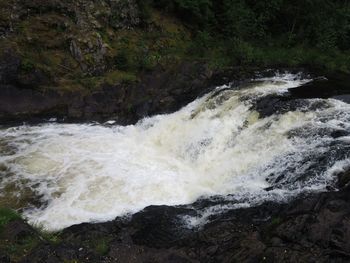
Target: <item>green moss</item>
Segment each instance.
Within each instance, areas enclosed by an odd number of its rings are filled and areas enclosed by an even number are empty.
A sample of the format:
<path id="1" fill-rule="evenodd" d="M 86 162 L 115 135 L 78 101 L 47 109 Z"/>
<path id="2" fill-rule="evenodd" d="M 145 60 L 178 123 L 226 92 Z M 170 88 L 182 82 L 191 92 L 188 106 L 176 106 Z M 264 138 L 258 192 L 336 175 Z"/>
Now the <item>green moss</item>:
<path id="1" fill-rule="evenodd" d="M 39 69 L 55 82 L 39 88 L 44 89 L 50 88 L 60 91 L 86 90 L 87 92 L 99 88 L 102 83 L 114 84 L 122 82 L 136 82 L 141 72 L 151 70 L 158 64 L 168 67 L 184 60 L 187 56 L 186 52 L 191 42 L 191 35 L 181 22 L 171 16 L 162 14 L 156 10 L 145 6 L 148 11 L 147 19 L 152 30 L 145 30 L 145 28 L 136 28 L 132 30 L 112 28 L 109 24 L 91 32 L 90 36 L 100 35 L 106 47 L 105 61 L 106 71 L 100 75 L 87 77 L 87 73 L 80 67 L 79 62 L 72 57 L 69 45 L 69 40 L 73 34 L 84 47 L 89 39 L 72 23 L 71 19 L 56 12 L 49 12 L 27 17 L 17 24 L 19 34 L 12 36 L 11 40 L 5 40 L 13 46 L 18 44 L 18 51 L 22 58 L 21 70 L 25 73 L 31 72 L 34 68 Z M 83 63 L 90 66 L 94 66 L 96 62 L 93 53 L 83 51 Z M 105 7 L 101 9 L 96 15 L 103 16 Z"/>
<path id="2" fill-rule="evenodd" d="M 102 238 L 93 242 L 93 246 L 96 253 L 102 256 L 106 255 L 107 254 L 109 250 L 109 246 L 110 240 L 107 238 Z"/>
<path id="3" fill-rule="evenodd" d="M 33 229 L 32 234 L 27 235 L 23 237 L 11 241 L 5 238 L 1 233 L 4 227 L 11 221 L 21 219 L 21 216 L 14 211 L 10 209 L 6 208 L 0 208 L 0 253 L 8 256 L 11 260 L 11 262 L 18 262 L 30 253 L 34 249 L 40 244 L 47 242 L 52 244 L 56 244 L 61 243 L 60 232 L 53 233 L 45 231 L 41 229 Z"/>
<path id="4" fill-rule="evenodd" d="M 22 57 L 21 70 L 25 73 L 30 72 L 35 68 L 46 74 L 52 82 L 43 87 L 38 88 L 49 88 L 64 92 L 69 91 L 89 92 L 100 87 L 102 83 L 114 84 L 124 82 L 135 82 L 142 72 L 152 70 L 159 64 L 168 69 L 184 61 L 200 61 L 207 64 L 214 69 L 225 68 L 231 66 L 241 66 L 246 67 L 255 66 L 309 66 L 318 67 L 332 71 L 350 72 L 350 51 L 338 51 L 334 48 L 325 50 L 319 50 L 306 44 L 295 42 L 289 33 L 287 37 L 290 41 L 286 43 L 286 36 L 274 37 L 267 38 L 264 42 L 241 38 L 237 35 L 232 34 L 224 37 L 220 33 L 216 34 L 204 27 L 196 30 L 168 13 L 154 8 L 144 1 L 139 1 L 143 13 L 144 27 L 136 27 L 131 30 L 113 28 L 105 19 L 109 14 L 108 7 L 96 3 L 96 11 L 93 15 L 102 27 L 91 27 L 88 34 L 75 24 L 71 17 L 64 15 L 57 11 L 40 13 L 23 18 L 15 24 L 17 34 L 13 34 L 8 38 L 0 40 L 0 46 L 14 48 Z M 92 76 L 79 63 L 85 64 L 91 69 L 97 62 L 94 52 L 97 41 L 96 35 L 101 35 L 105 48 L 104 61 L 97 61 L 104 64 L 106 72 L 99 72 Z M 72 56 L 70 49 L 70 41 L 74 38 L 82 48 L 82 62 Z M 4 6 L 4 10 L 10 6 L 7 0 L 0 5 Z M 6 12 L 1 12 L 0 17 L 7 17 Z M 87 44 L 93 43 L 92 48 Z"/>
<path id="5" fill-rule="evenodd" d="M 22 71 L 25 72 L 31 72 L 35 67 L 33 62 L 28 59 L 24 59 L 23 61 L 22 59 L 21 65 L 21 67 L 20 65 Z"/>
<path id="6" fill-rule="evenodd" d="M 119 52 L 115 58 L 114 57 L 114 62 L 117 69 L 122 70 L 127 70 L 129 66 L 129 60 L 127 54 L 124 52 Z"/>
<path id="7" fill-rule="evenodd" d="M 40 233 L 40 237 L 48 242 L 52 243 L 53 244 L 57 244 L 61 243 L 62 240 L 60 234 L 61 236 L 61 232 L 49 232 L 45 230 L 41 229 L 37 229 L 38 233 Z"/>
<path id="8" fill-rule="evenodd" d="M 0 249 L 1 253 L 9 256 L 12 262 L 17 262 L 26 255 L 34 248 L 38 245 L 40 241 L 38 237 L 34 236 L 27 236 L 18 240 L 14 241 L 10 241 L 6 239 L 4 239 L 1 233 L 6 225 L 12 221 L 17 220 L 22 218 L 14 211 L 10 209 L 6 208 L 0 208 Z"/>
<path id="9" fill-rule="evenodd" d="M 122 71 L 115 70 L 115 71 L 108 72 L 105 76 L 104 79 L 105 82 L 111 85 L 114 85 L 118 83 L 131 83 L 137 81 L 137 77 L 135 73 Z"/>
<path id="10" fill-rule="evenodd" d="M 2 251 L 10 257 L 12 263 L 13 262 L 18 262 L 24 257 L 27 255 L 34 249 L 39 245 L 40 241 L 37 237 L 29 236 L 19 241 L 21 242 L 10 242 L 6 240 L 0 240 L 0 250 Z"/>
<path id="11" fill-rule="evenodd" d="M 0 233 L 3 230 L 4 226 L 10 222 L 22 218 L 16 212 L 10 209 L 6 208 L 0 208 Z"/>
<path id="12" fill-rule="evenodd" d="M 271 221 L 270 225 L 274 227 L 280 224 L 281 224 L 282 221 L 281 218 L 277 217 L 275 219 L 274 217 Z"/>
<path id="13" fill-rule="evenodd" d="M 100 85 L 102 83 L 101 78 L 102 77 L 87 77 L 89 78 L 85 78 L 77 79 L 77 80 L 79 84 L 86 89 L 91 90 L 97 89 Z"/>

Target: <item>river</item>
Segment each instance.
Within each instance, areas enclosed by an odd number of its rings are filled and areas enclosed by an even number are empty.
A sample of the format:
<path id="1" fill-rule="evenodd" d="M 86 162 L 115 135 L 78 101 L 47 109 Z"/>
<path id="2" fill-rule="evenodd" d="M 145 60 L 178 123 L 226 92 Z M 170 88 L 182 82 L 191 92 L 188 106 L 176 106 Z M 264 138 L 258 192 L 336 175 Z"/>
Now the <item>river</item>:
<path id="1" fill-rule="evenodd" d="M 172 114 L 155 116 L 141 120 L 136 125 L 124 126 L 115 125 L 111 122 L 104 123 L 72 124 L 49 122 L 42 124 L 0 128 L 0 205 L 18 209 L 30 223 L 51 231 L 58 230 L 84 222 L 102 222 L 137 212 L 150 205 L 190 205 L 198 199 L 222 198 L 226 204 L 217 203 L 202 210 L 195 216 L 182 218 L 184 225 L 196 226 L 207 222 L 212 214 L 236 208 L 253 206 L 265 201 L 284 202 L 302 193 L 324 191 L 334 186 L 335 175 L 350 167 L 348 150 L 350 146 L 350 105 L 340 100 L 329 98 L 313 98 L 294 101 L 267 115 L 258 110 L 264 98 L 271 96 L 283 97 L 292 89 L 312 81 L 311 77 L 306 77 L 302 74 L 285 73 L 269 78 L 256 79 L 243 85 L 227 85 L 219 87 Z"/>

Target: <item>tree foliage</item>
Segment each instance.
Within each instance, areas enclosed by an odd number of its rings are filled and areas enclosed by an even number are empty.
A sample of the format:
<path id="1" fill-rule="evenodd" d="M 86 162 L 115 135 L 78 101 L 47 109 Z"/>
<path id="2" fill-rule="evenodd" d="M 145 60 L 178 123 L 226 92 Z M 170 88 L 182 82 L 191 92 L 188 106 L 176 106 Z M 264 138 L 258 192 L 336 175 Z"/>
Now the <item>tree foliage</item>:
<path id="1" fill-rule="evenodd" d="M 299 45 L 306 45 L 323 49 L 337 48 L 343 50 L 348 50 L 350 46 L 350 2 L 345 0 L 228 0 L 154 0 L 152 4 L 153 6 L 174 14 L 187 23 L 187 25 L 196 32 L 208 32 L 211 36 L 221 38 L 229 38 L 242 41 L 246 41 L 255 45 L 268 45 L 272 43 L 291 47 Z"/>

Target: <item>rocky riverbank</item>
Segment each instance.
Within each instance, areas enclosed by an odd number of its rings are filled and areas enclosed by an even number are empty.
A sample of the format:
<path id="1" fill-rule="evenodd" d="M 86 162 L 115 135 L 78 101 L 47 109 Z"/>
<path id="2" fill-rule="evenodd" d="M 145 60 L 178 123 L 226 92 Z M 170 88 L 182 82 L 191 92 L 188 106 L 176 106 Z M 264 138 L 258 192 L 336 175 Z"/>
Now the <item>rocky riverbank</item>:
<path id="1" fill-rule="evenodd" d="M 341 178 L 341 190 L 309 195 L 300 197 L 289 204 L 265 203 L 257 207 L 252 208 L 235 210 L 219 215 L 210 223 L 199 229 L 187 229 L 182 226 L 177 219 L 179 215 L 195 213 L 189 209 L 182 207 L 152 206 L 134 215 L 129 219 L 118 218 L 111 222 L 95 224 L 84 224 L 71 227 L 60 232 L 54 239 L 47 239 L 20 220 L 13 221 L 7 225 L 2 235 L 2 241 L 12 242 L 13 247 L 20 246 L 29 239 L 37 241 L 37 247 L 28 254 L 22 257 L 18 262 L 201 262 L 348 262 L 350 258 L 349 228 L 350 198 L 350 193 L 348 185 L 348 174 L 344 174 Z M 4 251 L 0 262 L 12 262 Z"/>
<path id="2" fill-rule="evenodd" d="M 113 120 L 121 124 L 131 124 L 144 117 L 159 114 L 173 112 L 207 92 L 211 89 L 232 79 L 241 80 L 254 76 L 254 69 L 242 69 L 238 68 L 218 71 L 211 70 L 207 65 L 200 63 L 183 63 L 168 70 L 160 66 L 152 71 L 141 75 L 139 81 L 130 83 L 121 83 L 113 85 L 105 83 L 95 90 L 91 91 L 70 91 L 49 89 L 44 90 L 22 87 L 18 82 L 19 59 L 9 56 L 7 60 L 2 60 L 3 65 L 0 74 L 2 81 L 0 85 L 0 123 L 39 121 L 44 121 L 54 117 L 60 121 L 72 122 L 91 121 L 102 121 Z"/>

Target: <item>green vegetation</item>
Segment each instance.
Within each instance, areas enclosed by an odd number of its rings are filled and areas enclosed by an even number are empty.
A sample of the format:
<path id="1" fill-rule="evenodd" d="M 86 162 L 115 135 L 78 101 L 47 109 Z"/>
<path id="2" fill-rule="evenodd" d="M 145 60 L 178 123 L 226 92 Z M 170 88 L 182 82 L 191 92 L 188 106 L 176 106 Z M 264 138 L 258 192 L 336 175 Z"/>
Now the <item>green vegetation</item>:
<path id="1" fill-rule="evenodd" d="M 103 256 L 107 254 L 109 250 L 109 242 L 108 238 L 103 238 L 96 240 L 93 245 L 94 249 L 98 255 Z"/>
<path id="2" fill-rule="evenodd" d="M 350 71 L 350 3 L 346 1 L 318 0 L 299 1 L 275 0 L 261 0 L 257 1 L 245 0 L 162 0 L 148 3 L 153 6 L 178 17 L 189 26 L 194 34 L 192 57 L 201 57 L 217 66 L 236 65 L 266 65 L 315 66 L 331 70 Z"/>
<path id="3" fill-rule="evenodd" d="M 32 236 L 28 236 L 16 242 L 2 239 L 0 239 L 0 252 L 9 256 L 11 260 L 11 262 L 19 262 L 23 257 L 27 255 L 40 244 L 40 240 L 36 237 Z"/>
<path id="4" fill-rule="evenodd" d="M 12 22 L 11 14 L 11 0 L 4 0 L 0 5 L 0 32 L 10 27 L 13 32 L 9 37 L 0 38 L 0 45 L 4 50 L 9 47 L 21 56 L 22 60 L 20 68 L 24 81 L 32 80 L 31 74 L 45 75 L 45 81 L 34 86 L 67 90 L 91 91 L 100 87 L 102 83 L 113 84 L 138 81 L 140 73 L 154 69 L 158 65 L 168 68 L 184 61 L 201 61 L 219 69 L 232 66 L 294 66 L 315 67 L 331 71 L 350 72 L 350 2 L 338 0 L 310 0 L 306 1 L 264 0 L 137 0 L 136 12 L 127 0 L 112 4 L 108 1 L 102 4 L 87 5 L 88 10 L 82 10 L 75 1 L 61 2 L 59 6 L 53 1 L 48 1 L 46 6 L 38 8 L 30 0 L 20 5 L 22 14 Z M 126 15 L 121 16 L 120 7 Z M 31 13 L 26 13 L 30 6 Z"/>
<path id="5" fill-rule="evenodd" d="M 0 208 L 0 233 L 1 233 L 5 225 L 6 225 L 10 222 L 14 220 L 22 218 L 17 214 L 17 213 L 10 209 L 4 208 Z"/>
<path id="6" fill-rule="evenodd" d="M 55 244 L 59 244 L 61 241 L 61 236 L 60 238 L 61 232 L 48 232 L 44 230 L 41 229 L 37 230 L 41 240 L 44 240 L 51 243 Z"/>
<path id="7" fill-rule="evenodd" d="M 275 227 L 279 225 L 280 223 L 281 225 L 282 219 L 278 217 L 274 218 L 271 220 L 271 222 L 270 226 Z"/>
<path id="8" fill-rule="evenodd" d="M 15 262 L 19 261 L 21 257 L 25 255 L 35 247 L 38 245 L 39 241 L 38 237 L 31 236 L 27 236 L 23 237 L 19 240 L 9 240 L 8 237 L 4 236 L 4 230 L 7 224 L 15 220 L 21 219 L 20 215 L 19 215 L 14 211 L 10 209 L 6 208 L 0 208 L 0 254 L 4 254 L 9 255 L 12 261 Z"/>
<path id="9" fill-rule="evenodd" d="M 21 63 L 21 70 L 24 72 L 29 72 L 33 70 L 34 69 L 34 65 L 31 61 L 24 59 L 23 59 Z"/>
<path id="10" fill-rule="evenodd" d="M 195 30 L 207 31 L 214 36 L 236 39 L 258 44 L 264 41 L 264 45 L 276 44 L 278 42 L 284 46 L 293 46 L 303 44 L 317 47 L 321 49 L 335 48 L 344 49 L 348 49 L 350 38 L 349 32 L 350 20 L 349 14 L 350 10 L 350 3 L 346 1 L 320 0 L 297 1 L 277 0 L 261 0 L 257 1 L 245 0 L 172 0 L 166 1 L 154 1 L 153 5 L 157 7 L 172 13 L 180 17 L 189 24 Z"/>
<path id="11" fill-rule="evenodd" d="M 19 214 L 12 210 L 7 208 L 0 208 L 0 255 L 7 255 L 11 260 L 11 262 L 18 262 L 32 251 L 39 245 L 43 243 L 59 244 L 61 241 L 60 232 L 53 233 L 45 231 L 41 229 L 36 229 L 28 227 L 31 231 L 22 235 L 14 236 L 11 229 L 6 231 L 5 230 L 7 225 L 11 222 L 15 220 L 23 220 Z"/>

